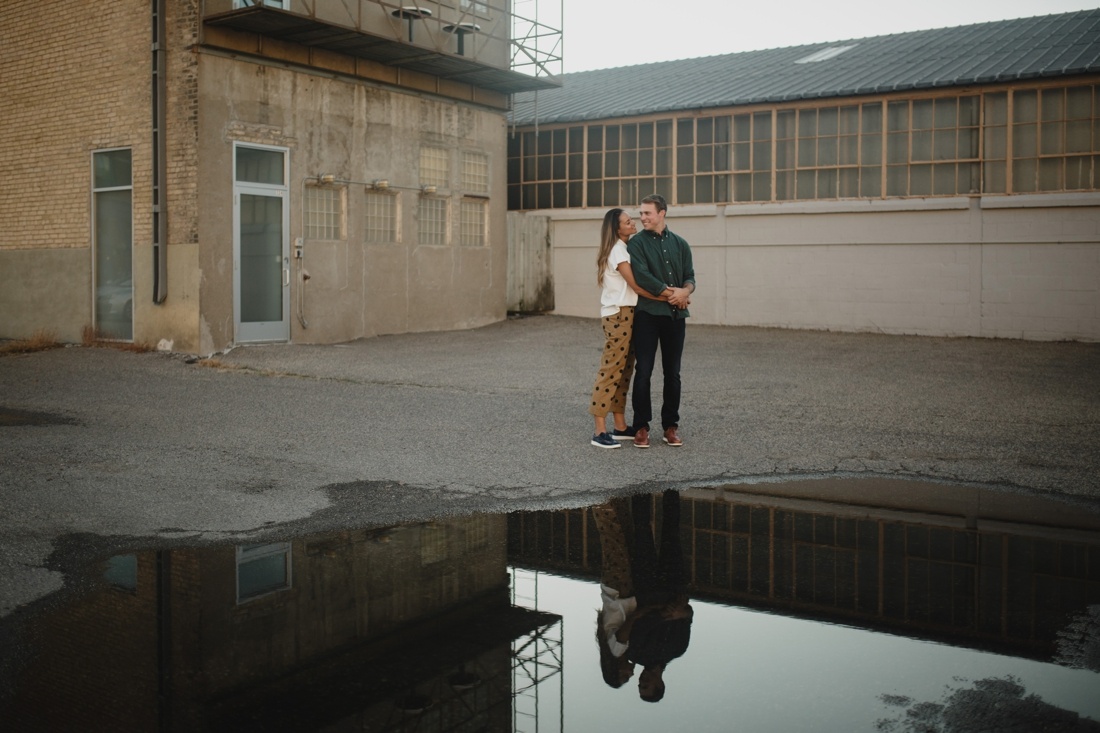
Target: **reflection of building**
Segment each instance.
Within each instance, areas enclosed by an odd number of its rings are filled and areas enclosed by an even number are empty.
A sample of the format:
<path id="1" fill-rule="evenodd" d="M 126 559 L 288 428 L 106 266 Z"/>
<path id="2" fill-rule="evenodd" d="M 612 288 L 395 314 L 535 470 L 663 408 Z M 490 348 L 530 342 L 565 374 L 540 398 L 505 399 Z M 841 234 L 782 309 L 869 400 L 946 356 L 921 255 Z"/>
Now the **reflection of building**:
<path id="1" fill-rule="evenodd" d="M 510 604 L 503 517 L 477 517 L 376 531 L 350 531 L 287 543 L 150 552 L 111 560 L 106 573 L 110 586 L 31 622 L 29 644 L 37 653 L 24 663 L 11 700 L 5 702 L 5 727 L 27 731 L 110 730 L 403 730 L 412 722 L 428 730 L 509 730 L 513 724 L 514 644 L 553 634 L 561 618 Z"/>
<path id="2" fill-rule="evenodd" d="M 35 3 L 0 3 L 0 97 L 6 100 L 0 126 L 0 337 L 23 337 L 45 328 L 67 341 L 79 341 L 86 326 L 110 338 L 151 342 L 169 338 L 178 351 L 209 353 L 233 344 L 262 341 L 329 343 L 377 334 L 473 327 L 505 318 L 505 116 L 515 91 L 555 87 L 562 31 L 539 21 L 539 0 L 513 10 L 510 2 L 351 0 L 101 0 L 85 10 Z"/>
<path id="3" fill-rule="evenodd" d="M 935 487 L 906 482 L 886 483 L 878 492 L 835 481 L 783 487 L 784 495 L 768 495 L 769 486 L 745 487 L 743 493 L 698 491 L 684 493 L 682 536 L 696 598 L 857 624 L 978 647 L 998 648 L 1021 656 L 1053 657 L 1055 634 L 1088 605 L 1100 602 L 1100 516 L 1065 508 L 1053 514 L 1039 501 L 962 487 Z M 600 567 L 599 536 L 589 509 L 511 515 L 509 519 L 510 560 L 520 565 L 597 577 Z"/>
<path id="4" fill-rule="evenodd" d="M 642 197 L 656 191 L 671 203 L 670 227 L 691 242 L 700 283 L 691 308 L 693 322 L 874 332 L 1049 339 L 1100 340 L 1100 207 L 1100 59 L 1099 8 L 1072 13 L 644 64 L 644 53 L 619 57 L 636 65 L 566 74 L 560 88 L 517 95 L 513 117 L 518 133 L 509 140 L 508 208 L 538 213 L 552 220 L 552 265 L 544 279 L 557 314 L 591 317 L 597 297 L 591 270 L 600 216 L 613 205 L 636 211 Z"/>

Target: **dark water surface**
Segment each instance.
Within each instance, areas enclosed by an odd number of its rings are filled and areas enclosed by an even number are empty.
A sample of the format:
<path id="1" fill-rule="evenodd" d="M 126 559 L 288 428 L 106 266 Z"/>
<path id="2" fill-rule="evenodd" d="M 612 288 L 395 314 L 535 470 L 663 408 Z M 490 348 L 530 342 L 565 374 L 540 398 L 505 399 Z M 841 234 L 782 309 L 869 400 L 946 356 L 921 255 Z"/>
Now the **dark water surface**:
<path id="1" fill-rule="evenodd" d="M 907 483 L 833 480 L 627 497 L 598 507 L 466 517 L 383 528 L 358 528 L 277 542 L 161 549 L 116 556 L 87 569 L 90 590 L 0 622 L 4 647 L 0 709 L 4 731 L 979 731 L 1100 731 L 1100 515 L 1095 508 L 979 489 Z M 657 649 L 666 656 L 664 698 L 654 704 L 638 697 L 643 665 L 618 689 L 602 677 L 596 627 L 603 580 L 632 591 L 646 609 L 633 624 L 626 657 Z M 646 559 L 650 531 L 659 563 Z"/>

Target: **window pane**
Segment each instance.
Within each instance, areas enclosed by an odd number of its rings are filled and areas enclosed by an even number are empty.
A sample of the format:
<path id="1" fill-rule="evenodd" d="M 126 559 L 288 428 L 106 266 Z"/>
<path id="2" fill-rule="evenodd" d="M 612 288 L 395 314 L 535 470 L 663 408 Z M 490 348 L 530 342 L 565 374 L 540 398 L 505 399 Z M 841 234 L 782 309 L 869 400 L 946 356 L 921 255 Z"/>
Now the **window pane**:
<path id="1" fill-rule="evenodd" d="M 911 161 L 930 161 L 932 158 L 932 134 L 931 130 L 914 130 L 912 134 L 912 140 Z"/>
<path id="2" fill-rule="evenodd" d="M 985 125 L 1002 125 L 1007 124 L 1007 93 L 985 94 Z"/>
<path id="3" fill-rule="evenodd" d="M 1092 150 L 1091 143 L 1091 125 L 1089 120 L 1074 120 L 1067 123 L 1066 128 L 1066 141 L 1065 150 L 1070 153 L 1077 152 L 1089 152 Z"/>
<path id="4" fill-rule="evenodd" d="M 958 103 L 957 98 L 936 99 L 934 103 L 934 128 L 941 129 L 954 128 L 958 126 L 957 113 L 957 107 Z"/>
<path id="5" fill-rule="evenodd" d="M 985 130 L 985 159 L 1002 159 L 1006 157 L 1006 146 L 1007 140 L 1006 127 L 992 127 Z"/>
<path id="6" fill-rule="evenodd" d="M 933 194 L 938 195 L 951 195 L 956 193 L 956 166 L 952 163 L 933 165 Z"/>
<path id="7" fill-rule="evenodd" d="M 343 238 L 343 189 L 339 188 L 316 186 L 306 186 L 305 237 L 313 239 L 325 239 L 334 240 Z"/>
<path id="8" fill-rule="evenodd" d="M 888 130 L 900 132 L 909 130 L 909 125 L 908 120 L 909 114 L 907 102 L 893 102 L 888 105 Z"/>
<path id="9" fill-rule="evenodd" d="M 864 134 L 861 139 L 861 161 L 866 165 L 878 164 L 882 162 L 882 142 L 881 135 L 873 134 Z"/>
<path id="10" fill-rule="evenodd" d="M 1060 158 L 1049 158 L 1039 160 L 1039 177 L 1038 188 L 1042 191 L 1048 191 L 1061 190 L 1062 184 L 1063 160 Z"/>
<path id="11" fill-rule="evenodd" d="M 936 130 L 934 134 L 934 160 L 955 160 L 957 153 L 957 134 L 955 129 L 948 130 Z"/>
<path id="12" fill-rule="evenodd" d="M 870 103 L 862 106 L 862 113 L 861 130 L 865 133 L 877 133 L 882 131 L 882 105 L 878 103 Z"/>
<path id="13" fill-rule="evenodd" d="M 912 109 L 912 126 L 914 130 L 921 129 L 932 129 L 934 120 L 934 102 L 931 100 L 919 100 L 913 102 Z"/>
<path id="14" fill-rule="evenodd" d="M 287 587 L 287 558 L 285 554 L 277 553 L 242 562 L 238 566 L 238 598 L 245 599 Z"/>
<path id="15" fill-rule="evenodd" d="M 1047 122 L 1042 125 L 1041 132 L 1041 142 L 1040 149 L 1042 154 L 1060 154 L 1064 152 L 1062 136 L 1063 130 L 1061 122 Z"/>
<path id="16" fill-rule="evenodd" d="M 93 187 L 98 189 L 116 187 L 125 187 L 131 185 L 131 149 L 98 152 L 93 155 L 94 180 Z"/>
<path id="17" fill-rule="evenodd" d="M 1036 189 L 1036 177 L 1037 167 L 1035 159 L 1014 160 L 1012 169 L 1013 181 L 1013 192 L 1017 193 L 1022 192 L 1034 192 Z"/>
<path id="18" fill-rule="evenodd" d="M 1067 190 L 1082 190 L 1090 188 L 1091 174 L 1091 156 L 1074 156 L 1066 159 L 1065 164 L 1065 186 Z"/>
<path id="19" fill-rule="evenodd" d="M 1054 121 L 1059 121 L 1065 119 L 1065 94 L 1063 89 L 1047 89 L 1042 92 L 1041 102 L 1042 110 L 1041 120 L 1045 122 Z"/>
<path id="20" fill-rule="evenodd" d="M 914 196 L 925 195 L 930 195 L 932 191 L 931 165 L 914 165 L 910 167 L 910 179 L 909 194 Z"/>
<path id="21" fill-rule="evenodd" d="M 752 179 L 752 200 L 757 201 L 771 201 L 771 175 L 767 172 L 753 174 Z"/>
<path id="22" fill-rule="evenodd" d="M 429 245 L 446 245 L 446 199 L 427 196 L 420 196 L 418 210 L 418 240 L 420 244 Z M 543 208 L 541 201 L 530 202 L 527 208 Z M 543 187 L 539 185 L 535 190 L 536 192 Z"/>
<path id="23" fill-rule="evenodd" d="M 1034 157 L 1037 153 L 1037 134 L 1036 125 L 1032 124 L 1019 124 L 1014 126 L 1013 131 L 1013 151 L 1014 157 L 1022 157 L 1027 158 Z"/>
<path id="24" fill-rule="evenodd" d="M 887 167 L 887 196 L 905 196 L 908 192 L 908 170 L 907 166 L 899 165 L 892 165 Z"/>
<path id="25" fill-rule="evenodd" d="M 818 125 L 817 134 L 820 136 L 835 136 L 838 132 L 838 109 L 830 107 L 820 110 L 818 114 Z"/>
<path id="26" fill-rule="evenodd" d="M 1013 121 L 1018 123 L 1035 122 L 1037 119 L 1037 93 L 1034 91 L 1018 91 L 1013 93 Z"/>
<path id="27" fill-rule="evenodd" d="M 459 241 L 461 246 L 483 246 L 485 242 L 485 214 L 486 206 L 484 201 L 478 200 L 462 200 L 460 210 L 460 234 Z M 561 192 L 561 198 L 564 199 L 565 194 L 564 185 Z M 558 205 L 564 205 L 564 200 Z"/>
<path id="28" fill-rule="evenodd" d="M 133 303 L 132 258 L 132 190 L 126 189 L 94 193 L 95 275 L 95 327 L 97 332 L 106 338 L 129 340 L 133 337 L 132 323 Z"/>
<path id="29" fill-rule="evenodd" d="M 1006 164 L 1002 161 L 996 162 L 986 163 L 984 167 L 983 180 L 983 191 L 987 193 L 1006 193 Z"/>
<path id="30" fill-rule="evenodd" d="M 396 196 L 391 194 L 375 192 L 367 192 L 366 201 L 365 240 L 369 242 L 396 242 Z"/>
<path id="31" fill-rule="evenodd" d="M 267 150 L 238 146 L 236 150 L 236 181 L 241 182 L 248 182 L 265 184 L 282 185 L 284 181 L 284 155 L 282 151 Z"/>
<path id="32" fill-rule="evenodd" d="M 432 185 L 440 187 L 445 187 L 449 185 L 449 151 L 443 148 L 427 147 L 422 147 L 420 151 L 420 185 Z M 540 154 L 543 141 L 549 141 L 549 136 L 544 134 L 540 138 Z"/>
<path id="33" fill-rule="evenodd" d="M 865 197 L 874 197 L 876 198 L 881 196 L 881 174 L 879 168 L 862 168 L 860 171 L 860 194 Z"/>

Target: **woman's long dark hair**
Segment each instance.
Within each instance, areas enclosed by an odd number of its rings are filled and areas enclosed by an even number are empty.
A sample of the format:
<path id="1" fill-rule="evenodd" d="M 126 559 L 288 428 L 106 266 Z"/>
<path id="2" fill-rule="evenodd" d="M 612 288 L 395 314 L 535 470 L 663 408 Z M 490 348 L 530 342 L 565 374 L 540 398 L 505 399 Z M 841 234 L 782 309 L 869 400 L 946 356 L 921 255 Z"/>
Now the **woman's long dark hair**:
<path id="1" fill-rule="evenodd" d="M 621 215 L 625 211 L 621 208 L 612 208 L 604 216 L 601 229 L 601 241 L 596 263 L 597 267 L 597 284 L 602 287 L 605 269 L 612 248 L 619 239 L 618 234 L 619 222 Z"/>

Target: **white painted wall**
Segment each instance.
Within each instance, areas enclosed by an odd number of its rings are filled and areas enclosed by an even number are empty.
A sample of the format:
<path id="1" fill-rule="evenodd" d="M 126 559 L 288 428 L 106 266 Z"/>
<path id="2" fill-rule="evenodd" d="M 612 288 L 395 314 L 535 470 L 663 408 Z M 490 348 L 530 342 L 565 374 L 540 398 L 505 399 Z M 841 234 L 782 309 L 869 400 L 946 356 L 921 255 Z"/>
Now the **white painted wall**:
<path id="1" fill-rule="evenodd" d="M 687 239 L 692 247 L 698 284 L 691 311 L 695 323 L 928 335 L 1100 341 L 1100 193 L 1021 196 L 671 207 L 668 220 L 671 229 Z M 598 316 L 598 293 L 593 274 L 602 210 L 538 210 L 552 219 L 555 314 L 591 317 Z"/>

